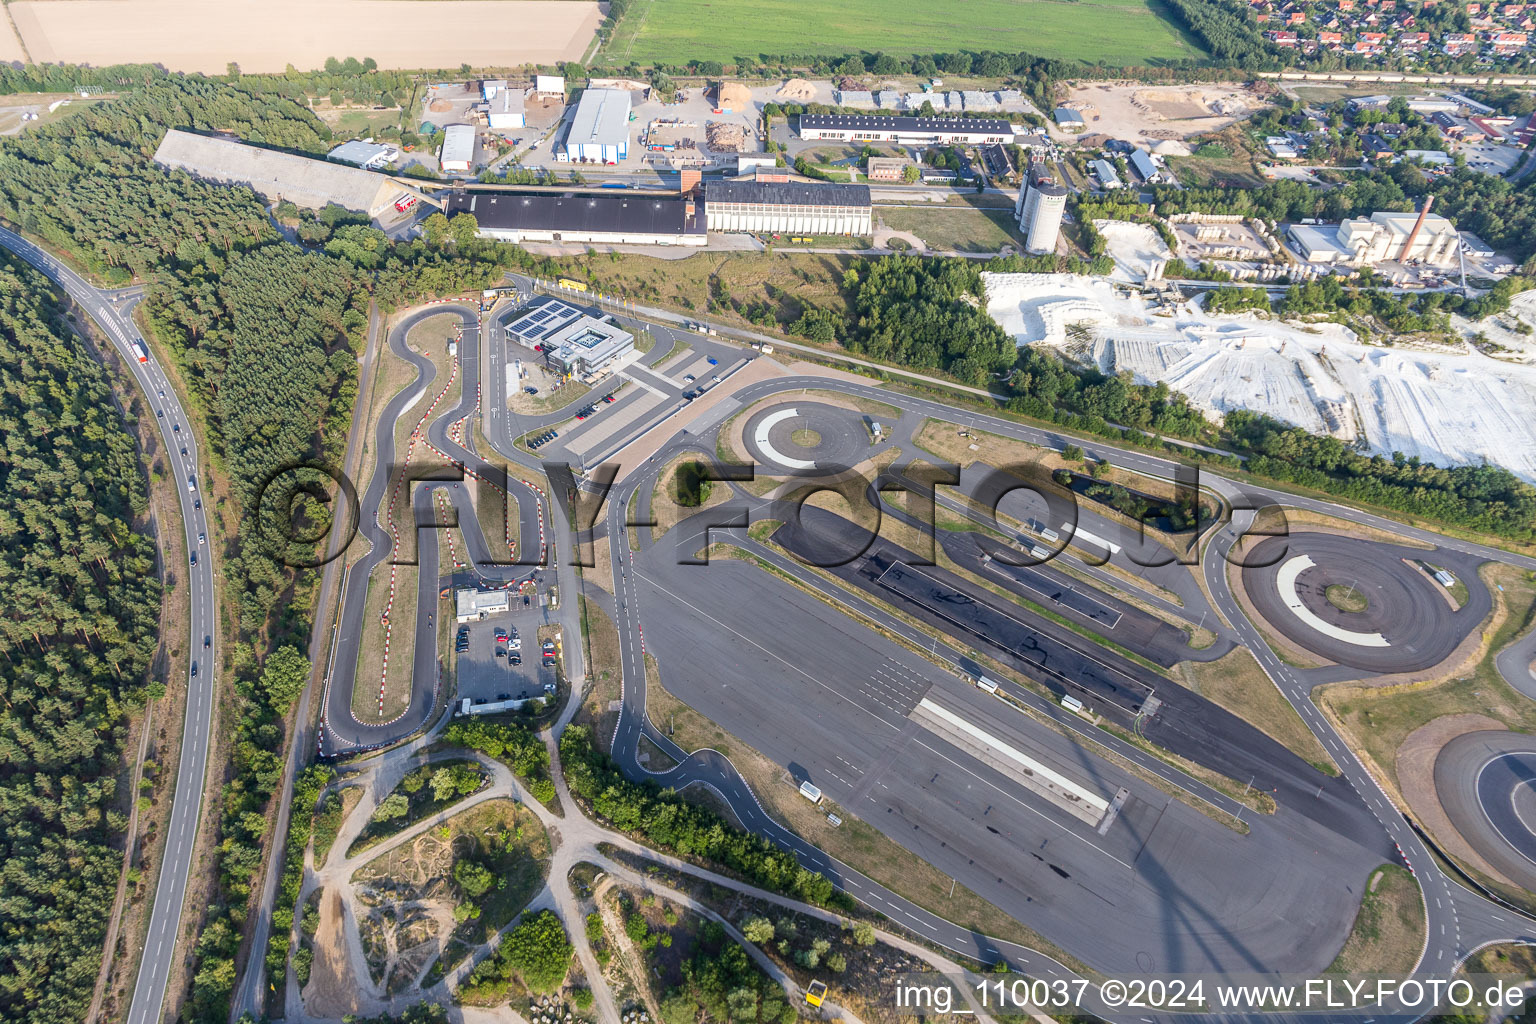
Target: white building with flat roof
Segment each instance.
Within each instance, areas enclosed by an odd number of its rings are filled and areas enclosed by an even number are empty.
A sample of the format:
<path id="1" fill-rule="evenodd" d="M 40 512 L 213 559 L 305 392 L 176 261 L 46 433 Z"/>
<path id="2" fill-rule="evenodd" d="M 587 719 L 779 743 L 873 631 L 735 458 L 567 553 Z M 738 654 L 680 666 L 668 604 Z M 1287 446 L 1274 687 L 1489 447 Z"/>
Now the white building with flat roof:
<path id="1" fill-rule="evenodd" d="M 381 169 L 399 158 L 399 150 L 395 147 L 370 141 L 359 141 L 355 140 L 341 144 L 328 153 L 327 159 L 369 170 Z"/>
<path id="2" fill-rule="evenodd" d="M 503 89 L 487 100 L 487 118 L 489 127 L 497 130 L 520 129 L 526 125 L 525 108 L 525 93 L 520 89 Z"/>
<path id="3" fill-rule="evenodd" d="M 510 599 L 508 590 L 481 591 L 467 588 L 456 591 L 456 617 L 458 624 L 479 620 L 493 614 L 503 613 L 510 610 Z"/>
<path id="4" fill-rule="evenodd" d="M 569 128 L 563 153 L 565 159 L 576 162 L 590 162 L 613 164 L 627 158 L 630 114 L 632 99 L 628 90 L 589 88 L 583 92 Z"/>
<path id="5" fill-rule="evenodd" d="M 443 145 L 440 152 L 439 161 L 440 169 L 446 173 L 469 173 L 474 161 L 475 147 L 475 130 L 472 125 L 457 124 L 446 126 Z"/>

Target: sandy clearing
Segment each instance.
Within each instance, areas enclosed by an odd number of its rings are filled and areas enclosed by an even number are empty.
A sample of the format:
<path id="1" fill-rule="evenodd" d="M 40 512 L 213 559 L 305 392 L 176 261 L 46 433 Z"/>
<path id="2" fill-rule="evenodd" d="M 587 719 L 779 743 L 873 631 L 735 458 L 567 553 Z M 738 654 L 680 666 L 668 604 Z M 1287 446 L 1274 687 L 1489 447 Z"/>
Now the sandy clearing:
<path id="1" fill-rule="evenodd" d="M 1458 832 L 1444 811 L 1434 784 L 1434 764 L 1439 753 L 1451 740 L 1468 733 L 1506 728 L 1503 723 L 1483 715 L 1470 713 L 1440 717 L 1429 722 L 1409 734 L 1397 751 L 1396 765 L 1402 796 L 1420 823 L 1455 857 L 1502 882 L 1516 885 L 1489 865 Z"/>
<path id="2" fill-rule="evenodd" d="M 305 987 L 303 996 L 306 1012 L 325 1017 L 338 1017 L 348 1013 L 369 1013 L 378 1011 L 376 1000 L 367 1000 L 359 990 L 359 974 L 355 961 L 361 958 L 354 941 L 348 942 L 342 895 L 333 889 L 322 895 L 319 927 L 313 941 L 315 956 L 309 985 Z"/>
<path id="3" fill-rule="evenodd" d="M 1268 105 L 1264 99 L 1245 87 L 1228 83 L 1196 83 L 1186 86 L 1148 87 L 1142 83 L 1074 83 L 1065 105 L 1083 111 L 1090 131 L 1145 144 L 1167 139 L 1184 138 L 1225 127 L 1248 113 Z"/>
<path id="4" fill-rule="evenodd" d="M 300 69 L 320 68 L 329 56 L 373 57 L 381 68 L 455 68 L 461 65 L 501 67 L 579 59 L 600 22 L 599 4 L 576 0 L 236 0 L 212 4 L 203 0 L 21 0 L 8 7 L 34 61 L 105 65 L 128 62 L 159 63 L 174 71 L 223 73 L 231 60 L 248 72 L 282 72 L 289 63 Z M 8 26 L 0 29 L 0 59 L 10 59 L 8 46 L 20 50 L 19 43 L 7 42 Z"/>

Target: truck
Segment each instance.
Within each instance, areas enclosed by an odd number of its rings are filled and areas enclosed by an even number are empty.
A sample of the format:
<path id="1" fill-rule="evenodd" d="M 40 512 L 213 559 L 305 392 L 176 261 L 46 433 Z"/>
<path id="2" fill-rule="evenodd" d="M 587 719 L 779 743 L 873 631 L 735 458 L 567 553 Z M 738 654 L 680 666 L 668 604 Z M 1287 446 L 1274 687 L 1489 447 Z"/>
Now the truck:
<path id="1" fill-rule="evenodd" d="M 132 350 L 137 359 L 141 363 L 148 363 L 148 354 L 144 344 L 140 341 L 135 340 L 131 344 Z"/>
<path id="2" fill-rule="evenodd" d="M 406 212 L 415 206 L 418 201 L 416 196 L 409 194 L 403 194 L 394 201 L 394 208 L 399 212 Z"/>
<path id="3" fill-rule="evenodd" d="M 560 277 L 557 282 L 562 288 L 584 292 L 588 290 L 588 284 L 584 281 L 564 277 Z"/>

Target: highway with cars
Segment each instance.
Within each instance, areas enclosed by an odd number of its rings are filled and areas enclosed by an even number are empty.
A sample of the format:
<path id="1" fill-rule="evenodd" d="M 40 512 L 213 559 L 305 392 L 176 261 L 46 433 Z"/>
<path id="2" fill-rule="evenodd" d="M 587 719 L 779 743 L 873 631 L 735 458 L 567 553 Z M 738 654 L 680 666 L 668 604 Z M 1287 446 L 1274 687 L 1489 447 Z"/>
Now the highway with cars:
<path id="1" fill-rule="evenodd" d="M 179 502 L 190 562 L 187 567 L 164 565 L 166 577 L 185 580 L 189 611 L 187 703 L 173 798 L 154 897 L 127 1020 L 128 1024 L 159 1024 L 171 967 L 191 955 L 191 941 L 180 935 L 179 928 L 203 803 L 218 664 L 217 594 L 212 545 L 207 542 L 208 520 L 201 499 L 198 444 L 173 385 L 132 321 L 131 312 L 139 300 L 138 291 L 99 290 L 48 251 L 1 227 L 0 244 L 54 280 L 106 336 L 140 388 L 146 409 L 153 413 Z"/>

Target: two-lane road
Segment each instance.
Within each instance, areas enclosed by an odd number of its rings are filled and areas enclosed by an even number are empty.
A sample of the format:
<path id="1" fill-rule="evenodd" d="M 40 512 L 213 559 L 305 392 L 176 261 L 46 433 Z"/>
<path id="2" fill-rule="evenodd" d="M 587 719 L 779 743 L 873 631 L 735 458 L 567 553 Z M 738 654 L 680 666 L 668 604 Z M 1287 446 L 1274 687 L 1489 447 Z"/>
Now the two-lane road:
<path id="1" fill-rule="evenodd" d="M 217 664 L 216 629 L 216 594 L 210 545 L 204 542 L 208 526 L 201 500 L 197 442 L 168 378 L 151 353 L 142 363 L 133 349 L 136 342 L 150 351 L 128 315 L 140 296 L 99 290 L 45 250 L 0 227 L 0 244 L 55 281 L 107 336 L 135 377 L 155 418 L 179 494 L 188 550 L 198 559 L 188 567 L 190 614 L 188 698 L 180 761 L 158 883 L 127 1024 L 159 1024 L 171 966 L 177 961 L 178 930 L 201 812 L 215 688 L 213 681 Z M 167 576 L 178 571 L 166 565 Z"/>

